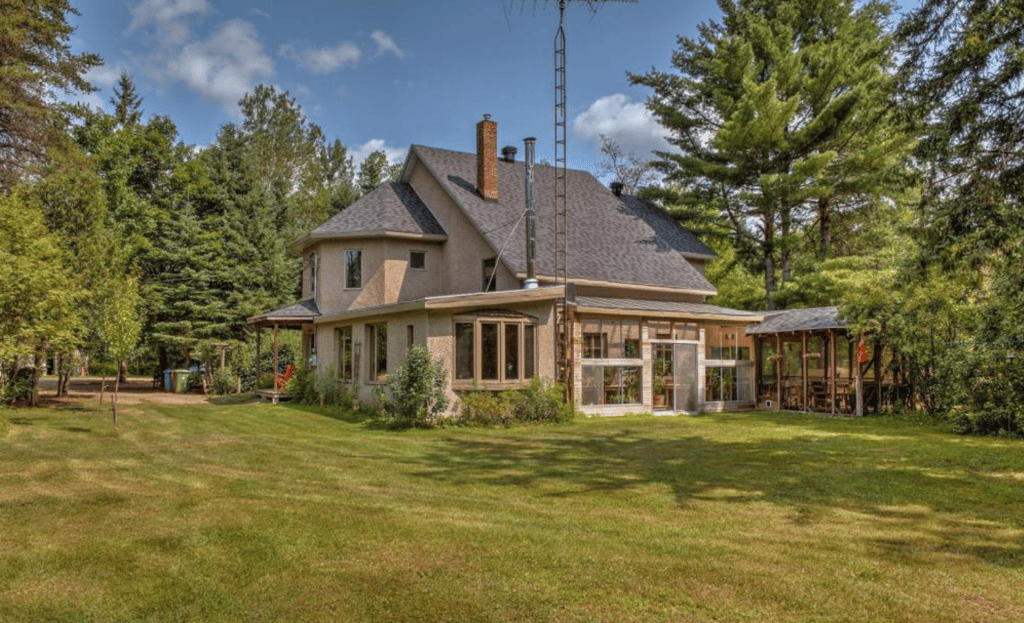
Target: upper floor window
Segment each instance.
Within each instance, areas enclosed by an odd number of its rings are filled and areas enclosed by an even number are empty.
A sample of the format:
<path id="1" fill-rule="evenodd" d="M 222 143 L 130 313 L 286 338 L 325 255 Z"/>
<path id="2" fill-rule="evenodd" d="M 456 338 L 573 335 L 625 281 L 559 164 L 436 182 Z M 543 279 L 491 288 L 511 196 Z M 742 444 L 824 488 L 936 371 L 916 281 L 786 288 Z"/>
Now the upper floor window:
<path id="1" fill-rule="evenodd" d="M 362 285 L 361 272 L 361 250 L 345 250 L 345 288 L 350 289 L 359 289 Z"/>
<path id="2" fill-rule="evenodd" d="M 485 292 L 492 291 L 496 291 L 496 258 L 489 258 L 482 261 L 482 286 L 481 290 Z"/>
<path id="3" fill-rule="evenodd" d="M 409 260 L 409 268 L 422 270 L 426 268 L 426 252 L 422 251 L 410 251 Z"/>
<path id="4" fill-rule="evenodd" d="M 318 269 L 317 253 L 314 252 L 309 255 L 308 259 L 309 275 L 308 290 L 311 297 L 316 294 L 317 275 Z"/>

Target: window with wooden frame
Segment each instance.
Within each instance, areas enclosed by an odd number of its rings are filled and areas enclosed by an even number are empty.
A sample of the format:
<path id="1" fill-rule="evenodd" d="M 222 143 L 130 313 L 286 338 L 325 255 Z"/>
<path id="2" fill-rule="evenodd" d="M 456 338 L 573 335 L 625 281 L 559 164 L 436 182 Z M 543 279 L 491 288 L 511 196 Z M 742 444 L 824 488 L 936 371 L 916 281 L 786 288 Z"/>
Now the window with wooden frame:
<path id="1" fill-rule="evenodd" d="M 361 250 L 345 250 L 345 289 L 360 289 L 362 286 L 362 281 Z"/>
<path id="2" fill-rule="evenodd" d="M 536 324 L 534 319 L 525 316 L 513 315 L 506 317 L 490 315 L 456 317 L 454 321 L 454 358 L 455 366 L 453 386 L 468 388 L 479 382 L 488 385 L 516 385 L 533 377 L 536 370 Z"/>
<path id="3" fill-rule="evenodd" d="M 368 359 L 369 369 L 368 382 L 385 382 L 387 377 L 387 323 L 367 324 L 366 331 L 366 343 L 370 352 Z"/>
<path id="4" fill-rule="evenodd" d="M 582 322 L 582 359 L 641 359 L 640 336 L 640 326 L 638 320 L 619 320 L 584 318 Z"/>
<path id="5" fill-rule="evenodd" d="M 335 328 L 335 334 L 338 352 L 337 369 L 338 379 L 344 382 L 352 382 L 355 380 L 354 373 L 355 369 L 354 362 L 352 325 Z"/>
<path id="6" fill-rule="evenodd" d="M 318 266 L 318 256 L 315 251 L 308 256 L 309 277 L 308 286 L 309 297 L 314 297 L 316 293 Z"/>
<path id="7" fill-rule="evenodd" d="M 711 360 L 734 360 L 751 361 L 752 339 L 746 335 L 745 327 L 736 325 L 707 325 L 705 329 L 705 358 Z"/>

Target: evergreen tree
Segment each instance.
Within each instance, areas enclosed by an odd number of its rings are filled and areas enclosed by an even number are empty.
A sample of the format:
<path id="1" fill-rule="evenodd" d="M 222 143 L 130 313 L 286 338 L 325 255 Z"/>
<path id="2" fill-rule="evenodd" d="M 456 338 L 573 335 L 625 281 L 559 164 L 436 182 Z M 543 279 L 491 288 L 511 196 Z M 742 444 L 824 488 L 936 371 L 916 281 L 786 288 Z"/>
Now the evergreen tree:
<path id="1" fill-rule="evenodd" d="M 368 155 L 364 161 L 360 164 L 359 171 L 359 186 L 362 193 L 366 194 L 372 191 L 389 178 L 389 174 L 387 158 L 383 151 L 375 151 Z"/>
<path id="2" fill-rule="evenodd" d="M 854 6 L 850 0 L 720 0 L 723 20 L 700 25 L 698 39 L 679 38 L 679 49 L 673 56 L 674 74 L 652 70 L 645 75 L 630 74 L 631 81 L 654 89 L 647 105 L 672 135 L 669 140 L 681 153 L 660 152 L 658 165 L 669 185 L 657 194 L 685 217 L 712 205 L 742 260 L 756 263 L 763 277 L 766 306 L 774 309 L 773 292 L 790 279 L 803 228 L 819 219 L 820 252 L 827 252 L 831 242 L 830 218 L 837 206 L 862 204 L 886 191 L 886 181 L 894 178 L 910 141 L 894 129 L 886 96 L 894 83 L 888 71 L 893 50 L 884 26 L 892 5 L 874 0 Z"/>
<path id="3" fill-rule="evenodd" d="M 101 62 L 95 54 L 72 54 L 69 43 L 73 29 L 68 23 L 68 16 L 79 14 L 66 0 L 8 0 L 0 5 L 0 194 L 8 194 L 28 166 L 42 161 L 49 146 L 61 142 L 63 123 L 60 115 L 67 109 L 55 104 L 61 93 L 88 92 L 94 89 L 82 77 L 87 70 Z"/>
<path id="4" fill-rule="evenodd" d="M 142 98 L 137 95 L 134 83 L 127 72 L 121 71 L 118 82 L 114 87 L 114 96 L 109 101 L 115 107 L 114 118 L 117 124 L 122 127 L 132 125 L 137 125 L 141 119 L 141 108 Z"/>

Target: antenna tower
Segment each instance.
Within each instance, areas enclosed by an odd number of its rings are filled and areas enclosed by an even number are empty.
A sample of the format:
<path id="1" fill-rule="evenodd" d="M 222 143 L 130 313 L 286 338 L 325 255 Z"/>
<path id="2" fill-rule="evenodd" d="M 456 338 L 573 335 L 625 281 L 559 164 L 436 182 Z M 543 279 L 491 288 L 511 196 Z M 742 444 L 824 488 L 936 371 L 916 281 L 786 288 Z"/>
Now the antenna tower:
<path id="1" fill-rule="evenodd" d="M 555 281 L 567 288 L 567 262 L 568 258 L 567 239 L 568 220 L 567 215 L 567 117 L 566 42 L 564 28 L 564 15 L 566 6 L 570 0 L 558 0 L 559 23 L 554 40 L 554 65 L 555 69 L 554 84 L 554 156 L 555 178 L 553 233 Z M 556 348 L 557 353 L 556 373 L 560 381 L 565 384 L 567 398 L 572 398 L 573 388 L 572 369 L 573 353 L 572 325 L 566 300 L 563 296 L 557 302 L 557 328 L 559 335 Z M 632 2 L 637 0 L 578 0 L 586 3 L 592 12 L 596 12 L 598 5 L 609 1 Z"/>

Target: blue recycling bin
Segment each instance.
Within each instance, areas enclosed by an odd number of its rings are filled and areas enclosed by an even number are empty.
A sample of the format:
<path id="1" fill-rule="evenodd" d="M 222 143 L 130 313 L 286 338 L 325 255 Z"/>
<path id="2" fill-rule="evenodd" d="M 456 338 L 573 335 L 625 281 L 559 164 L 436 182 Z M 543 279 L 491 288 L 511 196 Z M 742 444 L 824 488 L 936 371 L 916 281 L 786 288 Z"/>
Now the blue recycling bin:
<path id="1" fill-rule="evenodd" d="M 172 392 L 172 370 L 167 368 L 164 372 L 164 380 L 163 385 L 166 392 Z"/>

